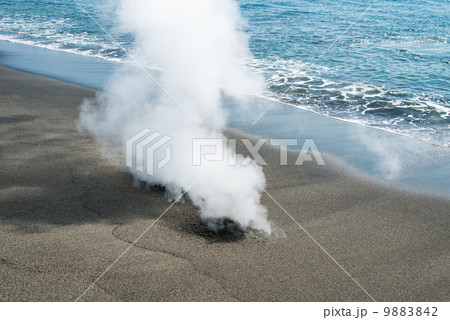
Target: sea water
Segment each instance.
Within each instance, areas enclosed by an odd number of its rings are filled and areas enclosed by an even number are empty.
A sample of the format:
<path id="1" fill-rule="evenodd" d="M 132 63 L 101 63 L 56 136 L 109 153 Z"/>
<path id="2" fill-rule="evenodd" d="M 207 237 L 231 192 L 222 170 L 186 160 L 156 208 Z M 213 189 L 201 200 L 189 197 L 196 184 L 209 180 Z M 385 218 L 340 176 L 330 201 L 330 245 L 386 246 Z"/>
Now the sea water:
<path id="1" fill-rule="evenodd" d="M 249 36 L 250 47 L 254 58 L 245 62 L 252 72 L 263 73 L 266 80 L 266 88 L 262 96 L 332 117 L 413 137 L 441 147 L 450 147 L 450 0 L 381 0 L 377 1 L 363 0 L 299 0 L 295 1 L 255 0 L 238 0 L 242 14 L 246 21 L 245 30 Z M 0 0 L 0 39 L 122 62 L 128 61 L 123 48 L 132 53 L 132 35 L 122 33 L 116 28 L 115 1 L 61 0 Z M 150 68 L 159 69 L 149 60 L 145 65 Z"/>

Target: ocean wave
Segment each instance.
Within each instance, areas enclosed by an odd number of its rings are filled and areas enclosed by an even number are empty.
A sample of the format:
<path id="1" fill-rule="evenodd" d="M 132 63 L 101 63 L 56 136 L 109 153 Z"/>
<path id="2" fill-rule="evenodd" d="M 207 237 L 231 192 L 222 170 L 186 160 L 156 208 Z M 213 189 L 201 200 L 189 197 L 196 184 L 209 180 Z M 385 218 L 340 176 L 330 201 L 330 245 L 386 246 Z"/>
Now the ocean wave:
<path id="1" fill-rule="evenodd" d="M 80 30 L 77 32 L 70 32 L 71 29 L 75 29 L 79 26 L 74 25 L 70 19 L 64 18 L 60 18 L 49 21 L 44 21 L 32 19 L 28 20 L 14 17 L 2 17 L 0 21 L 0 40 L 5 40 L 13 42 L 31 45 L 49 49 L 67 52 L 119 62 L 123 61 L 124 53 L 114 42 L 98 34 Z"/>
<path id="2" fill-rule="evenodd" d="M 450 147 L 450 102 L 440 95 L 413 94 L 365 83 L 359 83 L 345 82 L 328 79 L 321 74 L 331 70 L 320 66 L 289 60 L 277 59 L 273 61 L 257 60 L 249 64 L 250 68 L 254 68 L 256 72 L 263 72 L 266 76 L 267 89 L 262 96 L 300 108 L 318 113 L 342 120 L 389 131 L 416 138 L 435 145 Z"/>

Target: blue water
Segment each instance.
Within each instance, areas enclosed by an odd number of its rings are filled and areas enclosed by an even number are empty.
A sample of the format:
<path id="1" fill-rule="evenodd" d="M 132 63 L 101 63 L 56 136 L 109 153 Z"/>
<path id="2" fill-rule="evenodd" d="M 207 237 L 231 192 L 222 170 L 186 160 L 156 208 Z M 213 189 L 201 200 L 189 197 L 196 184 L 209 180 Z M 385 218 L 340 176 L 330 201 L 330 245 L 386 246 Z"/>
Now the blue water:
<path id="1" fill-rule="evenodd" d="M 374 2 L 369 0 L 315 0 L 280 1 L 270 0 L 239 0 L 242 14 L 248 22 L 246 30 L 250 36 L 250 46 L 255 58 L 247 62 L 252 71 L 265 73 L 267 87 L 264 96 L 333 117 L 407 135 L 440 146 L 450 147 L 450 0 L 403 0 L 379 0 L 362 16 L 360 15 Z M 71 0 L 0 0 L 0 39 L 119 61 L 125 60 L 125 53 Z M 130 35 L 120 33 L 114 26 L 114 6 L 107 0 L 90 1 L 77 0 L 124 48 L 130 48 L 133 40 Z"/>

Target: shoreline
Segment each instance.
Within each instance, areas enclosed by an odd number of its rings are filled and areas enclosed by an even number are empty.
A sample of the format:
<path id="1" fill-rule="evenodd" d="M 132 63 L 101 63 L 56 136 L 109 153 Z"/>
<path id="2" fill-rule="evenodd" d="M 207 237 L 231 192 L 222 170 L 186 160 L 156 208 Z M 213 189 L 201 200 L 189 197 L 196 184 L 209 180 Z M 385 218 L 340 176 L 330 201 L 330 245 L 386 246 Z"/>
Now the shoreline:
<path id="1" fill-rule="evenodd" d="M 255 98 L 250 101 L 248 110 L 242 110 L 232 101 L 225 102 L 229 113 L 229 128 L 241 130 L 247 134 L 268 138 L 294 138 L 300 141 L 312 138 L 321 152 L 335 156 L 363 174 L 400 188 L 406 188 L 416 192 L 422 192 L 450 198 L 450 165 L 446 159 L 450 158 L 450 149 L 431 145 L 425 142 L 406 136 L 337 119 L 282 103 L 260 98 Z M 51 77 L 101 91 L 119 63 L 115 62 L 22 44 L 0 41 L 0 64 L 20 70 Z M 250 125 L 268 106 L 273 104 L 272 108 L 254 126 Z M 298 150 L 301 146 L 292 146 L 292 150 Z"/>
<path id="2" fill-rule="evenodd" d="M 44 55 L 49 52 L 58 53 L 65 55 L 86 58 L 104 63 L 110 66 L 105 68 L 108 70 L 106 76 L 100 77 L 100 80 L 94 84 L 84 83 L 79 83 L 81 80 L 64 80 L 65 73 L 58 74 L 56 75 L 48 72 L 36 65 L 25 67 L 21 64 L 16 62 L 14 58 L 3 62 L 4 65 L 17 70 L 54 78 L 59 80 L 84 86 L 91 89 L 102 90 L 107 81 L 109 76 L 113 73 L 115 68 L 122 64 L 127 64 L 127 62 L 104 58 L 70 51 L 71 50 L 55 49 L 24 42 L 10 40 L 4 39 L 0 39 L 0 44 L 7 45 L 7 47 L 10 42 L 9 51 L 14 52 L 21 51 L 22 46 L 34 48 L 40 51 Z M 369 127 L 361 123 L 320 113 L 314 110 L 304 108 L 300 106 L 277 100 L 269 97 L 259 96 L 255 96 L 255 98 L 269 101 L 276 104 L 288 106 L 303 111 L 312 113 L 333 120 L 369 128 L 386 132 L 404 137 L 415 139 L 439 148 L 446 148 L 442 146 L 435 145 L 423 140 L 398 132 L 389 130 L 385 128 L 373 127 Z M 156 69 L 149 69 L 149 71 L 158 72 Z"/>

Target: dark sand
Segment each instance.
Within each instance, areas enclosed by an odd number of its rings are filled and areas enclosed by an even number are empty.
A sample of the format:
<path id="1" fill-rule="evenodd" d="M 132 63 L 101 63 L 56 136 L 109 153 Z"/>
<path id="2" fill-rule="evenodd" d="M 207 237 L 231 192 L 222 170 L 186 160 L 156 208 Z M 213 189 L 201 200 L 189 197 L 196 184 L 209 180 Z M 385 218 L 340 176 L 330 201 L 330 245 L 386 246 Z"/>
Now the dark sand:
<path id="1" fill-rule="evenodd" d="M 89 134 L 78 134 L 75 124 L 81 100 L 94 94 L 92 90 L 46 78 L 0 67 L 0 239 L 0 301 L 64 301 L 77 299 L 169 205 L 163 191 L 133 188 L 131 176 L 111 165 L 101 156 Z M 265 239 L 252 233 L 235 232 L 215 234 L 206 229 L 196 215 L 196 209 L 188 203 L 175 205 L 80 299 L 87 301 L 103 300 L 114 301 L 217 301 L 371 301 L 370 297 L 295 223 L 265 194 L 263 200 L 270 213 L 270 218 L 286 235 Z M 333 166 L 320 167 L 313 165 L 279 167 L 277 151 L 265 150 L 264 158 L 270 164 L 264 168 L 268 183 L 268 191 L 376 301 L 450 301 L 450 201 L 399 191 L 356 177 L 342 174 Z"/>

